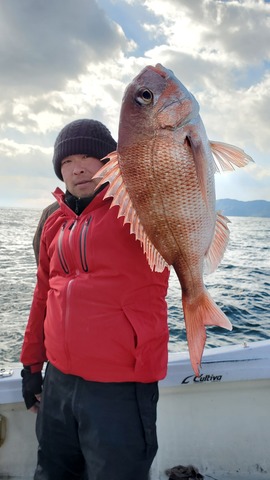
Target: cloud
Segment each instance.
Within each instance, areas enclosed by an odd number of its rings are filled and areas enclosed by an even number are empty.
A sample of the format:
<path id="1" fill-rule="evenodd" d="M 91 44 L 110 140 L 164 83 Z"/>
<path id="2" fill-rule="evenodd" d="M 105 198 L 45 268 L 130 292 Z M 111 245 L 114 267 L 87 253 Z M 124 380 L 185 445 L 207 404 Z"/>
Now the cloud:
<path id="1" fill-rule="evenodd" d="M 126 50 L 128 43 L 121 28 L 114 22 L 108 19 L 104 11 L 100 8 L 95 0 L 56 0 L 49 2 L 42 0 L 26 0 L 18 1 L 1 2 L 0 31 L 0 59 L 1 79 L 7 89 L 17 96 L 33 94 L 50 90 L 56 90 L 64 88 L 69 78 L 76 78 L 87 69 L 87 65 L 91 62 L 103 62 L 114 56 L 119 55 L 120 51 Z"/>
<path id="2" fill-rule="evenodd" d="M 240 199 L 244 194 L 238 182 L 249 183 L 250 195 L 262 194 L 270 199 L 264 180 L 269 171 L 269 131 L 270 51 L 268 47 L 270 4 L 260 0 L 143 0 L 56 0 L 52 3 L 41 0 L 13 0 L 0 3 L 0 58 L 1 78 L 0 101 L 0 165 L 1 197 L 3 190 L 16 203 L 16 195 L 22 202 L 24 185 L 24 201 L 44 202 L 56 183 L 51 161 L 53 143 L 60 129 L 67 123 L 78 118 L 95 118 L 106 124 L 116 139 L 122 97 L 127 84 L 148 64 L 162 63 L 173 72 L 195 96 L 200 103 L 201 113 L 209 138 L 229 142 L 244 148 L 256 161 L 255 170 L 246 169 L 224 177 L 224 181 L 217 180 L 219 190 L 229 177 L 231 195 Z"/>
<path id="3" fill-rule="evenodd" d="M 55 127 L 61 120 L 61 113 L 65 110 L 66 116 L 78 114 L 77 109 L 72 106 L 77 102 L 64 103 L 63 94 L 65 90 L 70 88 L 69 83 L 75 82 L 79 83 L 80 76 L 87 73 L 91 64 L 101 65 L 112 58 L 116 58 L 129 48 L 129 41 L 125 38 L 122 28 L 107 17 L 105 11 L 100 8 L 95 0 L 56 0 L 52 2 L 46 2 L 42 0 L 9 1 L 0 3 L 0 59 L 1 81 L 0 104 L 0 126 L 2 130 L 7 127 L 24 131 L 31 129 L 35 131 L 46 128 L 46 124 Z"/>
<path id="4" fill-rule="evenodd" d="M 4 175 L 7 170 L 7 163 L 8 165 L 8 172 L 10 176 L 17 175 L 19 171 L 24 176 L 41 176 L 48 177 L 50 171 L 48 161 L 49 156 L 52 156 L 52 148 L 43 148 L 39 146 L 23 144 L 22 145 L 8 139 L 3 139 L 0 143 L 0 158 L 6 157 L 6 162 L 2 161 L 0 163 L 0 175 Z M 33 169 L 33 165 L 35 165 L 34 171 Z"/>

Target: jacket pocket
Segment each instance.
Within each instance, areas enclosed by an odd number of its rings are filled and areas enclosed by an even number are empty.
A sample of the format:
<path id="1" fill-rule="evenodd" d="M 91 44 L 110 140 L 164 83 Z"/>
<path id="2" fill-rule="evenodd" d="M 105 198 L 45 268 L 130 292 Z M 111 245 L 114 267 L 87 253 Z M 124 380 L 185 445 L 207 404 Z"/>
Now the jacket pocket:
<path id="1" fill-rule="evenodd" d="M 161 315 L 150 312 L 145 309 L 136 310 L 127 306 L 122 307 L 128 322 L 132 328 L 134 333 L 135 361 L 135 371 L 136 381 L 147 382 L 152 382 L 164 378 L 167 369 L 168 355 L 168 327 L 166 319 Z"/>

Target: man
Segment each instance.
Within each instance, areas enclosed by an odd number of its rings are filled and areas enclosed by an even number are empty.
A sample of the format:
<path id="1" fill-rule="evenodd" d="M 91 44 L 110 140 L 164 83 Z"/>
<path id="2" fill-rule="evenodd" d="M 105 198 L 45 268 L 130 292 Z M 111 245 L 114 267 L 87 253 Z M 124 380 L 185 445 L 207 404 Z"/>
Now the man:
<path id="1" fill-rule="evenodd" d="M 161 273 L 151 272 L 140 244 L 129 231 L 129 226 L 117 217 L 118 207 L 111 207 L 111 198 L 104 199 L 107 185 L 95 190 L 99 180 L 93 178 L 116 145 L 107 128 L 100 122 L 83 119 L 71 123 L 64 127 L 55 140 L 53 162 L 56 175 L 65 182 L 66 194 L 57 188 L 54 194 L 60 206 L 48 218 L 42 228 L 37 281 L 21 354 L 24 398 L 27 408 L 37 412 L 38 460 L 34 480 L 72 480 L 84 478 L 90 480 L 146 480 L 157 449 L 156 428 L 156 409 L 158 398 L 158 380 L 166 376 L 168 335 L 166 298 L 169 274 L 167 270 Z M 41 369 L 48 360 L 43 389 Z"/>

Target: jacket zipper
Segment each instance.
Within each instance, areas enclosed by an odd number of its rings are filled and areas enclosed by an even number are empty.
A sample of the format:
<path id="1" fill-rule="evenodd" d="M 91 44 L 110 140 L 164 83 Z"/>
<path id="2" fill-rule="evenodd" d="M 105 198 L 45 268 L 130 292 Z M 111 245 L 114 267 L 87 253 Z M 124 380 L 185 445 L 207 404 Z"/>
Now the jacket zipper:
<path id="1" fill-rule="evenodd" d="M 81 263 L 82 267 L 85 272 L 88 272 L 87 255 L 86 253 L 87 249 L 87 236 L 92 217 L 89 217 L 89 219 L 86 219 L 80 233 L 80 255 Z"/>
<path id="2" fill-rule="evenodd" d="M 66 274 L 69 274 L 69 269 L 64 256 L 63 251 L 62 244 L 63 246 L 63 238 L 65 229 L 67 222 L 63 222 L 65 223 L 62 225 L 58 240 L 58 254 L 61 266 Z"/>
<path id="3" fill-rule="evenodd" d="M 69 329 L 69 317 L 70 311 L 69 313 L 70 307 L 70 302 L 71 290 L 74 279 L 71 279 L 68 283 L 66 293 L 66 304 L 65 319 L 64 324 L 65 322 L 65 336 L 64 340 L 65 344 L 65 350 L 66 356 L 68 363 L 68 367 L 70 368 L 72 367 L 70 354 L 68 346 L 67 333 Z"/>

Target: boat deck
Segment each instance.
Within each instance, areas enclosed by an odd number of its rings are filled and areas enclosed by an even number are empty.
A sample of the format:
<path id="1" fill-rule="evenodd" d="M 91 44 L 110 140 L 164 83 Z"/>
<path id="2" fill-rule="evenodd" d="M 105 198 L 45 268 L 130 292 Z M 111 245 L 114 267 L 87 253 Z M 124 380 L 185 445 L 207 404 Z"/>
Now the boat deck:
<path id="1" fill-rule="evenodd" d="M 256 476 L 252 475 L 252 476 L 248 475 L 238 474 L 234 475 L 228 474 L 224 475 L 224 474 L 219 475 L 217 474 L 212 476 L 210 475 L 204 475 L 204 480 L 268 480 L 268 479 L 267 475 L 263 474 L 259 474 Z M 168 476 L 164 475 L 159 477 L 159 478 L 150 477 L 150 480 L 168 480 Z"/>
<path id="2" fill-rule="evenodd" d="M 262 473 L 259 474 L 254 476 L 255 475 L 244 475 L 241 473 L 233 475 L 229 474 L 223 474 L 225 473 L 221 474 L 217 474 L 213 475 L 208 474 L 208 475 L 204 474 L 204 480 L 256 480 L 268 480 L 268 476 Z M 151 475 L 150 480 L 168 480 L 168 476 L 164 474 L 164 475 L 158 477 L 158 478 L 152 476 Z"/>
<path id="3" fill-rule="evenodd" d="M 204 480 L 247 480 L 247 475 L 244 476 L 241 474 L 233 476 L 231 475 L 214 476 L 206 475 L 204 476 Z M 14 477 L 6 476 L 8 477 L 2 476 L 1 475 L 1 480 L 33 480 L 33 477 L 25 477 L 18 476 Z M 248 480 L 268 480 L 267 476 L 263 474 L 259 474 L 258 476 L 251 476 L 253 477 L 248 476 Z M 168 478 L 165 474 L 164 476 L 157 478 L 155 478 L 151 477 L 150 480 L 168 480 Z"/>

